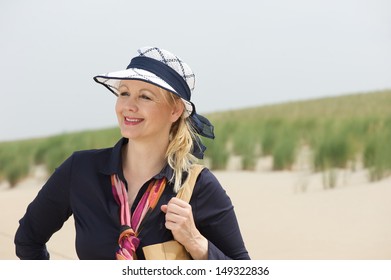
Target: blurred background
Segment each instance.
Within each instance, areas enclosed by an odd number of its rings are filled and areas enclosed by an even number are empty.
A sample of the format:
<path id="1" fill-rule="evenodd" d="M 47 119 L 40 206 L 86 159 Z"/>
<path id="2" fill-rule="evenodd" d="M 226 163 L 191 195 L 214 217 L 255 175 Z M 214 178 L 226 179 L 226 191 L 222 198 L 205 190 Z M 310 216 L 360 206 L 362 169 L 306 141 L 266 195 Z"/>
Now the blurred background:
<path id="1" fill-rule="evenodd" d="M 0 55 L 0 78 L 2 82 L 0 110 L 0 140 L 11 140 L 116 125 L 113 108 L 115 100 L 106 90 L 91 79 L 95 75 L 115 70 L 125 69 L 131 58 L 139 47 L 148 45 L 161 47 L 169 50 L 181 57 L 192 67 L 197 76 L 195 93 L 192 97 L 200 113 L 210 112 L 297 100 L 390 88 L 391 58 L 391 3 L 386 0 L 342 0 L 320 1 L 303 0 L 249 1 L 199 1 L 192 3 L 176 0 L 146 2 L 129 0 L 104 1 L 100 0 L 66 0 L 6 1 L 0 3 L 0 30 L 1 34 Z"/>
<path id="2" fill-rule="evenodd" d="M 200 113 L 208 116 L 215 126 L 216 138 L 214 142 L 204 139 L 208 148 L 203 163 L 213 170 L 237 203 L 237 211 L 251 254 L 256 258 L 391 258 L 391 225 L 387 218 L 391 211 L 385 198 L 390 195 L 391 145 L 391 2 L 386 0 L 208 1 L 187 2 L 178 0 L 150 1 L 57 0 L 15 1 L 5 0 L 0 3 L 0 82 L 0 181 L 2 208 L 16 197 L 25 199 L 13 204 L 12 219 L 3 211 L 2 221 L 0 258 L 13 258 L 12 243 L 13 233 L 28 202 L 53 170 L 75 150 L 113 146 L 120 137 L 114 112 L 115 96 L 91 79 L 96 75 L 125 68 L 138 48 L 144 46 L 157 46 L 173 52 L 187 62 L 196 74 L 196 87 L 192 99 Z M 255 192 L 261 199 L 250 204 L 242 190 Z M 59 252 L 58 257 L 74 258 L 73 254 Z M 247 218 L 254 212 L 260 213 L 256 221 Z"/>

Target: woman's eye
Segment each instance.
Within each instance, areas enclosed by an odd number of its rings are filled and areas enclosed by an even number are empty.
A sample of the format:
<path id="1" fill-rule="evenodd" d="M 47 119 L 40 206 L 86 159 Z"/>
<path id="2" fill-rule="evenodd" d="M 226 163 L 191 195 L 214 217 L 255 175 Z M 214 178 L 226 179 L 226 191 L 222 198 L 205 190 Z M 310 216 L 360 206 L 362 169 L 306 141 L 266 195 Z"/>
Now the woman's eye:
<path id="1" fill-rule="evenodd" d="M 122 92 L 118 95 L 123 96 L 128 96 L 131 95 L 127 92 Z"/>
<path id="2" fill-rule="evenodd" d="M 146 100 L 152 100 L 150 97 L 144 94 L 143 94 L 139 97 Z"/>

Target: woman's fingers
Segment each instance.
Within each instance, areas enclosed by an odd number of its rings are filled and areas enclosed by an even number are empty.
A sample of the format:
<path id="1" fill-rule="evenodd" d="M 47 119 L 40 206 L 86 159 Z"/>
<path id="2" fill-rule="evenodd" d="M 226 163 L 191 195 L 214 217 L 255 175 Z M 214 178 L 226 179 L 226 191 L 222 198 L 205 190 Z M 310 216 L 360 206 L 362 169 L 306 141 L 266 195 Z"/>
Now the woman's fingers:
<path id="1" fill-rule="evenodd" d="M 162 205 L 161 207 L 161 211 L 165 213 L 167 213 L 167 205 Z"/>
<path id="2" fill-rule="evenodd" d="M 174 239 L 181 243 L 192 256 L 195 259 L 206 259 L 208 250 L 208 242 L 205 237 L 203 237 L 197 229 L 195 225 L 191 205 L 175 197 L 169 201 L 167 205 L 162 205 L 161 209 L 165 214 L 166 223 L 165 224 L 166 228 L 172 232 Z"/>
<path id="3" fill-rule="evenodd" d="M 195 228 L 192 211 L 190 204 L 189 204 L 182 200 L 175 197 L 169 201 L 168 205 L 162 205 L 161 210 L 166 214 L 165 217 L 166 221 L 165 225 L 167 229 L 171 230 L 174 236 L 177 240 L 182 239 L 191 234 L 192 229 Z"/>
<path id="4" fill-rule="evenodd" d="M 180 226 L 186 224 L 187 224 L 187 228 L 188 227 L 192 225 L 193 218 L 192 213 L 191 206 L 185 202 L 179 199 L 173 197 L 167 205 L 163 205 L 161 208 L 164 213 L 166 213 L 166 227 L 169 229 L 174 230 L 173 226 Z"/>

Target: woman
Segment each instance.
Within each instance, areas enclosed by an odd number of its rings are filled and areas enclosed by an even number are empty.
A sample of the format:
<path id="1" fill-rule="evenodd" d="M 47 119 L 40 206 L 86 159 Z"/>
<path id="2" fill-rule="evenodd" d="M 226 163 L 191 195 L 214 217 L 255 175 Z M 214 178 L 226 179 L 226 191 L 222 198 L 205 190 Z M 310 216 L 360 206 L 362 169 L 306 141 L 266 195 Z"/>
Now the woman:
<path id="1" fill-rule="evenodd" d="M 126 70 L 93 77 L 95 81 L 105 86 L 117 96 L 116 113 L 123 138 L 113 148 L 74 152 L 52 175 L 29 206 L 15 235 L 16 253 L 20 259 L 50 259 L 46 244 L 54 232 L 59 230 L 70 215 L 74 216 L 76 232 L 76 249 L 79 259 L 145 259 L 143 247 L 175 239 L 183 246 L 193 259 L 249 259 L 240 231 L 231 201 L 218 181 L 208 169 L 204 168 L 197 179 L 191 200 L 187 203 L 176 196 L 197 158 L 202 158 L 205 149 L 197 134 L 214 139 L 213 127 L 207 119 L 197 114 L 194 105 L 190 100 L 195 81 L 195 77 L 189 66 L 176 56 L 161 48 L 146 47 L 139 49 Z"/>

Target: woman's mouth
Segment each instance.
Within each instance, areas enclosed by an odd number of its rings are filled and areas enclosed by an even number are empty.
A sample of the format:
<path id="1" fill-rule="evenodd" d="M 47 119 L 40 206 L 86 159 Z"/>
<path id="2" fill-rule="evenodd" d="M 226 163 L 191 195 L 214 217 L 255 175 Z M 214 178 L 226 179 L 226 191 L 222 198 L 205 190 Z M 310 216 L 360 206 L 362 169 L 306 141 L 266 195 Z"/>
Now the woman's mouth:
<path id="1" fill-rule="evenodd" d="M 145 119 L 140 118 L 124 117 L 124 121 L 125 125 L 136 125 L 142 122 Z"/>

